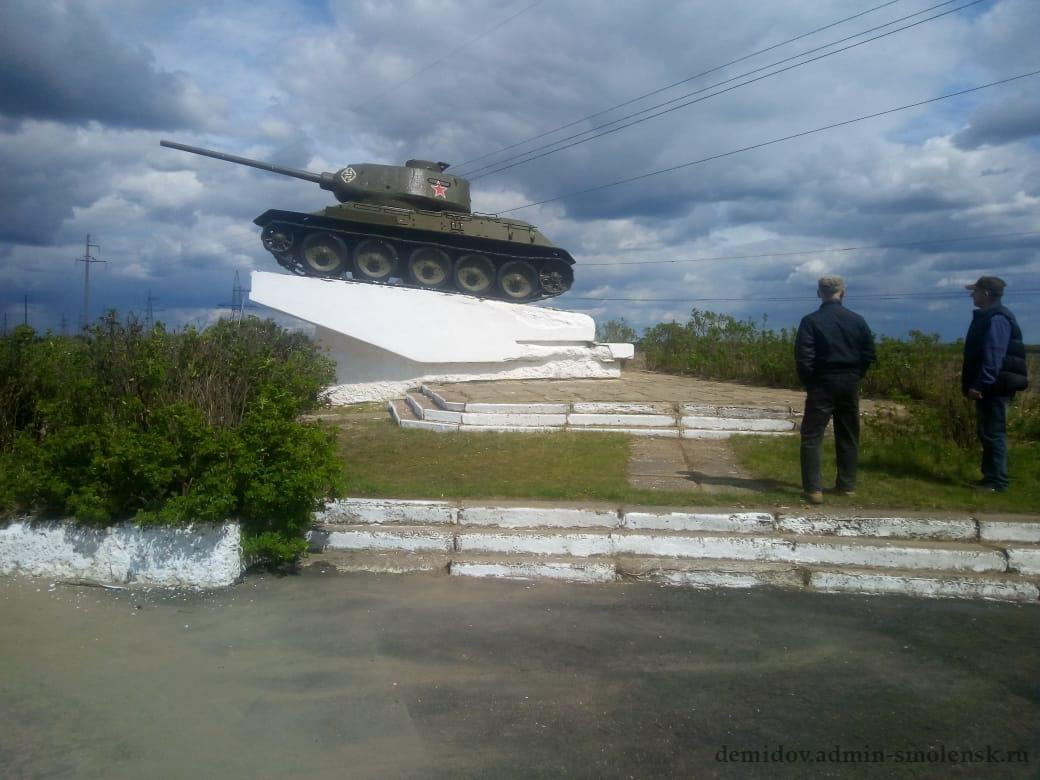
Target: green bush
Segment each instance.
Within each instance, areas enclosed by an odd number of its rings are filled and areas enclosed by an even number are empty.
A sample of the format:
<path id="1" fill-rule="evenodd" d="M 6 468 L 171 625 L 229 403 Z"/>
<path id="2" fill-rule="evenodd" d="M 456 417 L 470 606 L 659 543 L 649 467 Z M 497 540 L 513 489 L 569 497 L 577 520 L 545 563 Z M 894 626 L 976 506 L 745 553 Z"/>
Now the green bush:
<path id="1" fill-rule="evenodd" d="M 284 330 L 269 320 L 222 321 L 202 332 L 191 328 L 172 333 L 159 326 L 146 331 L 136 320 L 121 321 L 112 313 L 78 337 L 40 336 L 23 327 L 0 341 L 0 503 L 7 510 L 30 510 L 68 514 L 87 524 L 106 524 L 128 516 L 140 523 L 171 524 L 241 518 L 247 553 L 274 563 L 294 560 L 304 549 L 303 535 L 316 508 L 339 489 L 341 476 L 332 433 L 298 421 L 301 414 L 318 407 L 320 390 L 333 379 L 333 367 L 304 335 Z"/>
<path id="2" fill-rule="evenodd" d="M 798 387 L 798 379 L 793 362 L 794 332 L 786 329 L 775 331 L 760 327 L 752 320 L 739 320 L 730 316 L 701 310 L 694 308 L 687 324 L 663 323 L 647 329 L 640 344 L 649 369 L 721 380 L 738 380 L 754 384 L 789 387 Z"/>
<path id="3" fill-rule="evenodd" d="M 596 325 L 595 337 L 598 342 L 607 343 L 634 343 L 637 339 L 637 332 L 622 317 L 618 320 L 610 320 Z"/>
<path id="4" fill-rule="evenodd" d="M 862 384 L 862 393 L 867 397 L 893 400 L 903 405 L 905 413 L 893 419 L 882 419 L 879 424 L 892 430 L 894 436 L 914 425 L 915 434 L 936 440 L 936 447 L 954 446 L 968 449 L 976 447 L 974 405 L 963 401 L 960 390 L 961 342 L 941 344 L 938 335 L 911 330 L 906 340 L 881 336 L 877 342 L 877 359 Z M 688 323 L 662 323 L 646 329 L 638 345 L 650 370 L 779 387 L 800 388 L 794 362 L 795 329 L 770 330 L 752 320 L 738 320 L 730 316 L 694 309 Z M 1011 435 L 1023 441 L 1040 441 L 1040 399 L 1034 387 L 1040 380 L 1040 366 L 1035 353 L 1029 357 L 1033 389 L 1017 395 L 1010 411 L 1008 426 Z"/>

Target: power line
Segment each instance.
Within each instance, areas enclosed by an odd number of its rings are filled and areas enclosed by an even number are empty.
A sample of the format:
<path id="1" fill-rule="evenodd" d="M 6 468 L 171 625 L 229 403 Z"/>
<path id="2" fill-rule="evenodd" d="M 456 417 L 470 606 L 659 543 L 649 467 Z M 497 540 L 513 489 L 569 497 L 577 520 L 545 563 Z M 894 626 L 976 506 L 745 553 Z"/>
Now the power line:
<path id="1" fill-rule="evenodd" d="M 768 141 L 713 155 L 700 159 L 593 187 L 568 193 L 539 201 L 500 211 L 500 214 L 512 212 L 625 184 L 736 154 L 761 148 L 828 130 L 887 115 L 978 91 L 1036 75 L 1040 73 L 1040 69 L 932 98 L 804 131 Z"/>
<path id="2" fill-rule="evenodd" d="M 639 101 L 702 77 L 722 69 L 765 53 L 860 17 L 902 0 L 889 0 L 889 1 L 848 17 L 839 20 L 770 46 L 705 70 L 681 80 L 638 96 L 597 112 L 491 152 L 467 160 L 453 167 L 457 169 L 486 158 L 539 139 Z"/>
<path id="3" fill-rule="evenodd" d="M 578 300 L 608 302 L 669 303 L 734 302 L 792 302 L 808 300 L 806 295 L 794 296 L 734 297 L 663 298 L 609 297 L 568 296 L 568 300 Z M 850 296 L 850 300 L 884 300 L 910 298 L 950 299 L 967 297 L 964 292 L 954 291 L 920 291 L 914 292 L 903 291 L 883 293 L 860 293 Z M 1040 289 L 1007 290 L 1004 295 L 1027 296 L 1040 295 Z"/>
<path id="4" fill-rule="evenodd" d="M 873 250 L 965 242 L 977 240 L 1023 236 L 1040 235 L 1040 231 L 1020 231 L 1015 232 L 937 239 L 869 245 L 820 248 L 739 255 L 712 256 L 699 258 L 685 258 L 664 260 L 626 261 L 610 263 L 580 263 L 580 267 L 606 267 L 636 265 L 642 266 L 649 265 L 756 259 L 814 254 Z"/>
<path id="5" fill-rule="evenodd" d="M 478 175 L 468 175 L 471 180 L 479 179 L 596 139 L 726 93 L 788 71 L 849 50 L 959 11 L 987 0 L 971 0 L 965 4 L 936 15 L 855 43 L 747 80 L 668 108 L 663 107 L 738 79 L 775 65 L 804 55 L 804 53 L 723 81 L 617 119 L 605 124 L 534 149 L 517 156 L 533 155 L 508 164 L 494 163 L 478 170 L 492 169 Z M 663 110 L 615 127 L 611 126 L 659 108 Z M 926 10 L 928 11 L 946 5 L 955 0 L 947 0 Z M 581 139 L 562 146 L 556 146 L 572 139 Z M 604 130 L 587 138 L 579 137 Z M 835 44 L 829 44 L 810 51 L 815 51 Z M 860 36 L 866 33 L 861 33 L 842 40 Z M 532 154 L 543 149 L 548 149 L 538 154 Z M 889 26 L 892 22 L 874 29 Z M 494 164 L 502 166 L 494 168 Z"/>
<path id="6" fill-rule="evenodd" d="M 383 103 L 387 98 L 386 94 L 412 80 L 434 66 L 442 62 L 498 29 L 519 16 L 540 4 L 542 0 L 537 0 L 529 5 L 441 56 L 420 68 L 409 76 L 382 89 L 383 96 L 367 104 L 369 107 Z"/>

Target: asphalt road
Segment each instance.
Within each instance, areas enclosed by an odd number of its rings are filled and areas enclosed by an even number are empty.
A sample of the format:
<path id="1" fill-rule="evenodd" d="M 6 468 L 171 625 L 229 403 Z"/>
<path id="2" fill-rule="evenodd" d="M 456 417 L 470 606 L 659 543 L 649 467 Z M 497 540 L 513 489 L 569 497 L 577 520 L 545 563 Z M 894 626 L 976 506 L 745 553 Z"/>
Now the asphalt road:
<path id="1" fill-rule="evenodd" d="M 298 577 L 253 576 L 230 590 L 209 594 L 112 591 L 16 577 L 0 578 L 0 778 L 54 778 L 723 777 L 1035 777 L 1040 775 L 1040 612 L 1038 606 L 758 591 L 695 592 L 640 584 L 596 585 L 479 581 L 433 576 L 341 575 L 312 566 Z M 1011 763 L 962 762 L 961 750 L 978 759 L 1008 758 L 1006 751 L 1028 751 Z M 740 761 L 740 751 L 757 751 L 759 762 Z"/>

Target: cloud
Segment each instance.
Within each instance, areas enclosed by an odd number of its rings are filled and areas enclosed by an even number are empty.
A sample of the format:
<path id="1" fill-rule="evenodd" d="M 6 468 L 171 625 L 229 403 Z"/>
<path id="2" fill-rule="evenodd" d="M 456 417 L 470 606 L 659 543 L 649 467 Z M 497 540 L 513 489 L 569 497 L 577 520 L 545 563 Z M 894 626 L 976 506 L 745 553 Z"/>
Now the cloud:
<path id="1" fill-rule="evenodd" d="M 997 146 L 1040 136 L 1040 98 L 1034 94 L 1021 93 L 989 104 L 976 111 L 965 128 L 952 137 L 957 148 L 968 150 L 984 146 Z"/>
<path id="2" fill-rule="evenodd" d="M 35 317 L 76 319 L 82 292 L 82 242 L 89 232 L 109 264 L 96 270 L 95 306 L 140 309 L 150 288 L 169 322 L 196 320 L 229 298 L 235 271 L 280 270 L 260 245 L 253 218 L 270 207 L 312 213 L 333 200 L 312 184 L 159 147 L 161 137 L 308 170 L 335 170 L 351 162 L 400 163 L 411 157 L 450 161 L 466 172 L 465 161 L 575 120 L 575 127 L 544 140 L 587 129 L 623 113 L 700 87 L 712 79 L 698 80 L 598 118 L 581 118 L 852 13 L 846 0 L 747 0 L 726 4 L 648 0 L 645 4 L 540 4 L 432 66 L 443 54 L 522 7 L 512 2 L 401 0 L 392 4 L 341 0 L 235 0 L 201 7 L 165 0 L 94 0 L 90 3 L 15 1 L 0 10 L 4 94 L 0 99 L 0 211 L 0 309 L 15 311 L 28 292 Z M 742 317 L 768 315 L 771 326 L 791 325 L 815 303 L 815 277 L 827 270 L 845 275 L 853 304 L 882 332 L 900 334 L 913 327 L 960 336 L 968 312 L 961 306 L 898 305 L 867 296 L 884 292 L 940 289 L 941 280 L 999 272 L 1018 290 L 1040 271 L 1040 235 L 999 235 L 1034 230 L 1040 201 L 1040 148 L 1028 141 L 1035 102 L 1025 81 L 956 101 L 938 103 L 509 213 L 533 224 L 577 259 L 575 290 L 550 305 L 625 319 L 639 329 L 663 319 L 686 319 L 693 304 Z M 1040 4 L 1032 0 L 994 0 L 968 13 L 958 13 L 524 165 L 473 180 L 474 209 L 494 212 L 662 169 L 1028 70 Z M 908 11 L 889 8 L 713 74 L 719 80 L 889 20 Z M 997 237 L 953 243 L 911 243 L 970 235 Z M 1039 322 L 1023 317 L 1028 339 L 1040 340 Z M 698 262 L 592 265 L 686 259 Z M 678 298 L 739 299 L 694 304 Z M 723 260 L 714 258 L 770 253 L 774 256 Z M 635 301 L 580 300 L 593 297 L 639 298 Z"/>
<path id="3" fill-rule="evenodd" d="M 74 124 L 97 121 L 113 127 L 160 128 L 202 127 L 206 124 L 208 107 L 205 100 L 188 76 L 159 69 L 145 46 L 124 44 L 85 4 L 60 0 L 5 0 L 0 27 L 0 113 L 9 119 L 47 119 Z"/>

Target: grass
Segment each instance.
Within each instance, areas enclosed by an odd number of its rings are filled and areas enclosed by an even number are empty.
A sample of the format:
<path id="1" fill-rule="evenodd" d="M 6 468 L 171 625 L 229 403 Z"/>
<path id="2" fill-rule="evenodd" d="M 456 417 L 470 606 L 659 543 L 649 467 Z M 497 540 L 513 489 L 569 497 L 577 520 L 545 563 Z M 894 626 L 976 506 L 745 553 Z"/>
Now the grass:
<path id="1" fill-rule="evenodd" d="M 730 440 L 742 463 L 755 476 L 773 487 L 756 493 L 686 493 L 632 489 L 628 484 L 629 437 L 619 434 L 557 433 L 533 434 L 491 433 L 442 434 L 402 429 L 392 424 L 383 411 L 363 409 L 336 415 L 336 425 L 342 430 L 339 447 L 346 473 L 346 496 L 442 499 L 519 499 L 600 502 L 664 506 L 790 506 L 799 504 L 798 438 L 741 436 Z M 856 498 L 826 495 L 827 505 L 839 508 L 872 507 L 931 509 L 959 511 L 1034 512 L 1040 507 L 1040 444 L 1013 446 L 1011 453 L 1012 490 L 1004 494 L 978 494 L 967 485 L 977 470 L 977 452 L 956 451 L 941 459 L 925 451 L 913 453 L 910 448 L 879 444 L 864 430 L 859 481 Z M 824 448 L 824 475 L 833 474 L 833 442 L 828 440 Z"/>
<path id="2" fill-rule="evenodd" d="M 629 447 L 628 437 L 618 434 L 591 435 L 567 433 L 524 434 L 494 433 L 443 434 L 398 428 L 389 419 L 366 419 L 345 423 L 339 442 L 346 469 L 346 495 L 446 499 L 480 497 L 619 501 L 624 499 Z"/>
<path id="3" fill-rule="evenodd" d="M 969 484 L 980 476 L 978 467 L 981 451 L 950 449 L 937 453 L 908 441 L 899 446 L 873 440 L 867 427 L 862 436 L 856 497 L 847 498 L 825 491 L 826 503 L 838 506 L 869 506 L 970 511 L 1017 512 L 1040 512 L 1040 443 L 1013 444 L 1009 455 L 1011 489 L 1003 494 L 979 493 Z M 759 478 L 772 479 L 790 487 L 783 492 L 788 501 L 797 501 L 800 491 L 799 442 L 797 437 L 786 438 L 738 437 L 731 442 L 743 466 Z M 833 438 L 825 443 L 823 457 L 824 484 L 832 483 L 835 472 Z"/>

